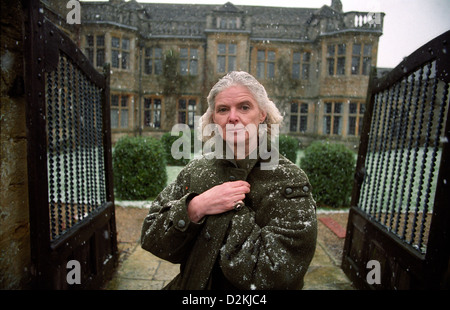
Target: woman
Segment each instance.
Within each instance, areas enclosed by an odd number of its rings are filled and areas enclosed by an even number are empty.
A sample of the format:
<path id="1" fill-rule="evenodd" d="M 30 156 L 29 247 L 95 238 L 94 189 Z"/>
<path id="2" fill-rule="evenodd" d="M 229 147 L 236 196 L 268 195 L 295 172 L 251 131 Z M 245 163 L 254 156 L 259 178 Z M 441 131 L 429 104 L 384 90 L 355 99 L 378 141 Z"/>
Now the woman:
<path id="1" fill-rule="evenodd" d="M 243 72 L 231 72 L 220 80 L 211 90 L 207 99 L 209 107 L 201 120 L 201 133 L 207 124 L 216 123 L 221 139 L 236 154 L 234 158 L 220 157 L 194 159 L 182 170 L 175 181 L 164 189 L 153 202 L 143 225 L 141 240 L 142 247 L 157 256 L 174 263 L 181 263 L 180 274 L 169 283 L 166 289 L 299 289 L 303 287 L 303 278 L 314 254 L 317 234 L 315 207 L 309 182 L 303 171 L 280 154 L 276 165 L 271 169 L 262 169 L 262 165 L 268 159 L 262 159 L 252 140 L 257 131 L 243 129 L 258 126 L 266 129 L 270 138 L 271 125 L 278 125 L 282 119 L 278 109 L 268 98 L 263 86 L 250 74 Z M 245 145 L 245 158 L 240 159 L 238 147 Z"/>

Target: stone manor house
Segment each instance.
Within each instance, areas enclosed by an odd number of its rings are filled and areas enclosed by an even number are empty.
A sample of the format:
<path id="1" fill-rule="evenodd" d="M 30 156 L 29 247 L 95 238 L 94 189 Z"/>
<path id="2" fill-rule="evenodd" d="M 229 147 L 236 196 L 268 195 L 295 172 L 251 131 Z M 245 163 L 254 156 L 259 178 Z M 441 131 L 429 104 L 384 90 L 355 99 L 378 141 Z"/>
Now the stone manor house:
<path id="1" fill-rule="evenodd" d="M 175 123 L 184 123 L 194 127 L 194 117 L 202 115 L 207 109 L 206 97 L 210 89 L 219 78 L 233 70 L 246 71 L 257 77 L 285 117 L 281 132 L 299 136 L 301 142 L 307 144 L 313 139 L 326 137 L 357 145 L 364 111 L 370 68 L 376 65 L 379 38 L 382 34 L 384 13 L 344 12 L 340 0 L 334 0 L 320 8 L 295 8 L 252 6 L 238 6 L 228 2 L 223 5 L 168 4 L 140 3 L 136 1 L 110 0 L 106 2 L 81 2 L 81 24 L 68 25 L 65 18 L 70 9 L 66 8 L 66 1 L 54 0 L 42 0 L 47 16 L 62 27 L 80 47 L 95 67 L 101 71 L 105 63 L 111 63 L 111 118 L 113 143 L 123 135 L 159 136 L 170 130 Z"/>

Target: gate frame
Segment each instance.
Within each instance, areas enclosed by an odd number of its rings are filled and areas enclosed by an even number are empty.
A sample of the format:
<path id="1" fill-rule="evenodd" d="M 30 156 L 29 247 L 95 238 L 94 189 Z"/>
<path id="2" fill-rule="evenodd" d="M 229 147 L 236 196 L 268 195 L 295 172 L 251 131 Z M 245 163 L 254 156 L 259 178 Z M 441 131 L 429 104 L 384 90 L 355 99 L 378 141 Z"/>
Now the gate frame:
<path id="1" fill-rule="evenodd" d="M 28 193 L 30 224 L 30 235 L 32 288 L 45 289 L 72 289 L 99 288 L 107 278 L 111 276 L 117 264 L 118 259 L 113 184 L 111 142 L 109 84 L 110 77 L 109 66 L 105 66 L 104 74 L 99 73 L 70 38 L 43 16 L 40 0 L 22 0 L 25 19 L 24 56 L 25 64 L 26 113 L 27 133 L 27 151 Z M 45 85 L 45 73 L 50 71 L 57 66 L 60 51 L 68 56 L 89 78 L 96 85 L 102 88 L 102 112 L 103 116 L 102 133 L 104 155 L 105 175 L 106 202 L 91 213 L 82 221 L 76 224 L 59 239 L 51 241 L 50 230 L 48 180 Z M 89 274 L 80 285 L 70 285 L 66 282 L 67 266 L 66 258 L 77 250 L 81 251 L 82 243 L 88 243 L 90 239 L 93 243 L 93 248 L 87 248 L 90 262 L 79 262 L 89 264 L 93 269 L 95 274 Z M 105 226 L 109 224 L 112 256 L 107 262 L 91 261 L 100 255 L 96 234 L 96 230 Z"/>
<path id="2" fill-rule="evenodd" d="M 375 94 L 386 89 L 428 62 L 436 60 L 436 78 L 450 84 L 450 31 L 447 31 L 424 45 L 415 51 L 384 77 L 380 79 L 375 78 L 375 68 L 372 68 L 368 89 L 366 102 L 368 103 L 364 117 L 351 200 L 346 236 L 341 267 L 357 288 L 364 289 L 385 289 L 384 284 L 378 285 L 369 285 L 366 281 L 366 264 L 371 259 L 368 247 L 362 248 L 361 261 L 357 262 L 351 259 L 350 254 L 351 245 L 355 227 L 364 233 L 363 240 L 367 241 L 368 237 L 377 240 L 378 244 L 383 251 L 391 254 L 389 258 L 399 264 L 408 267 L 410 274 L 410 288 L 435 289 L 450 288 L 450 211 L 448 203 L 450 199 L 450 136 L 450 106 L 447 110 L 445 127 L 443 134 L 447 140 L 442 147 L 442 152 L 437 179 L 437 183 L 426 253 L 422 254 L 412 250 L 410 246 L 395 235 L 391 233 L 380 223 L 372 221 L 369 215 L 357 207 L 359 202 L 360 192 L 366 171 L 365 164 L 374 105 Z"/>

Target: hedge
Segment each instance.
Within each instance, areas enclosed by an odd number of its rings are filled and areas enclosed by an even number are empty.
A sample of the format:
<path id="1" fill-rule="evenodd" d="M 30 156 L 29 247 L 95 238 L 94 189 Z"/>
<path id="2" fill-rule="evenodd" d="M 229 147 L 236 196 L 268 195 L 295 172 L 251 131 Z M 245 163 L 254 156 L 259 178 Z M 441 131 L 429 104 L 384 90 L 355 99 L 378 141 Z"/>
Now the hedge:
<path id="1" fill-rule="evenodd" d="M 164 149 L 164 152 L 166 159 L 168 165 L 181 166 L 182 166 L 186 165 L 189 161 L 189 159 L 184 159 L 182 156 L 180 159 L 176 159 L 172 156 L 171 151 L 172 146 L 174 142 L 178 140 L 182 136 L 181 131 L 178 136 L 172 136 L 170 131 L 166 133 L 164 133 L 161 137 L 161 142 Z M 188 142 L 190 146 L 191 145 L 191 141 L 185 141 Z M 181 146 L 180 147 L 179 151 L 181 152 L 182 151 Z M 184 140 L 187 137 L 183 137 Z"/>
<path id="2" fill-rule="evenodd" d="M 314 197 L 318 205 L 323 205 L 333 207 L 339 207 L 348 206 L 350 202 L 356 160 L 353 152 L 342 144 L 335 143 L 331 143 L 327 141 L 316 141 L 304 150 L 304 156 L 300 162 L 300 167 L 304 170 L 308 177 L 312 186 Z"/>
<path id="3" fill-rule="evenodd" d="M 284 156 L 294 163 L 296 163 L 297 152 L 299 149 L 299 144 L 298 140 L 294 137 L 286 135 L 280 135 L 279 138 L 279 152 Z"/>
<path id="4" fill-rule="evenodd" d="M 167 180 L 166 163 L 165 155 L 163 147 L 161 143 L 158 139 L 150 137 L 122 137 L 115 145 L 113 155 L 113 167 L 115 194 L 118 199 L 127 200 L 145 200 L 150 199 L 158 195 L 166 185 Z"/>

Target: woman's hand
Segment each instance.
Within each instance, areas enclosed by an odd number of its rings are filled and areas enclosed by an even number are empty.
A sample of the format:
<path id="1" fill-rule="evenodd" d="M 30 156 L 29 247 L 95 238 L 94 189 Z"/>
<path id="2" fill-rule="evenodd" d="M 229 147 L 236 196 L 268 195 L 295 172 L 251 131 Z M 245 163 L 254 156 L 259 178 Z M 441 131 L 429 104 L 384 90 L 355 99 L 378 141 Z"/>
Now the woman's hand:
<path id="1" fill-rule="evenodd" d="M 233 209 L 236 202 L 245 200 L 245 194 L 250 192 L 250 184 L 245 181 L 231 181 L 233 182 L 228 182 L 215 186 L 199 195 L 194 197 L 190 202 L 187 209 L 190 220 L 194 222 L 198 222 L 206 215 L 211 215 L 223 213 Z"/>

